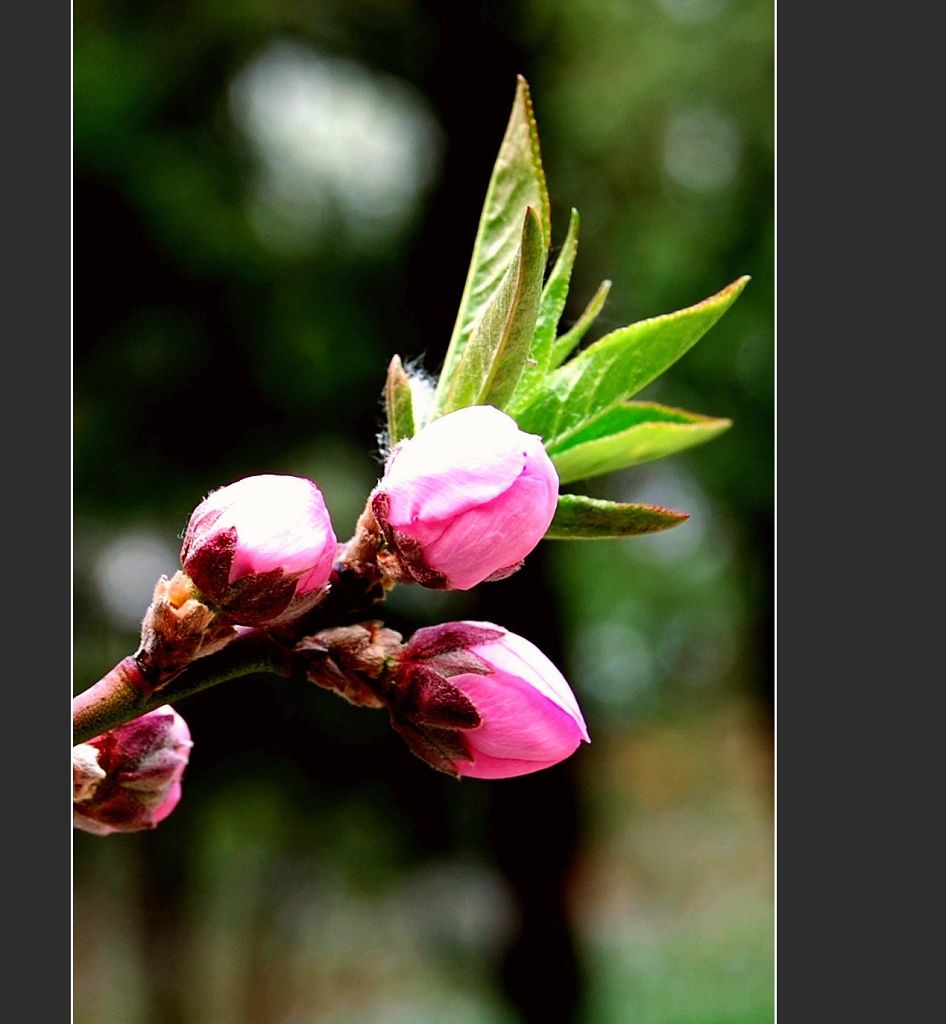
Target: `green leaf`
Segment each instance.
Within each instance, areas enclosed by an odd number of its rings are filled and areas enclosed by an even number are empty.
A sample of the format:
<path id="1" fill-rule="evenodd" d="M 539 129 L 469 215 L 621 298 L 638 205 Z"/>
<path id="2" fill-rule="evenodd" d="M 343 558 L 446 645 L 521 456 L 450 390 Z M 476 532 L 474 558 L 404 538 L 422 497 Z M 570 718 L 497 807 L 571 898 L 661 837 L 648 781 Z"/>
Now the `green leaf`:
<path id="1" fill-rule="evenodd" d="M 522 430 L 542 435 L 548 447 L 558 447 L 587 424 L 649 384 L 685 353 L 728 309 L 744 288 L 749 277 L 742 277 L 712 297 L 684 310 L 640 322 L 613 332 L 595 342 L 548 376 L 525 408 L 517 412 L 516 418 Z"/>
<path id="2" fill-rule="evenodd" d="M 667 529 L 686 521 L 689 514 L 657 506 L 607 501 L 580 495 L 565 494 L 559 496 L 556 512 L 544 539 L 576 540 L 583 539 L 610 539 L 650 533 Z"/>
<path id="3" fill-rule="evenodd" d="M 583 338 L 598 316 L 609 293 L 612 284 L 611 280 L 604 280 L 574 325 L 564 334 L 555 340 L 549 359 L 549 369 L 558 368 Z"/>
<path id="4" fill-rule="evenodd" d="M 558 446 L 548 450 L 562 483 L 592 477 L 664 457 L 712 439 L 732 426 L 729 419 L 704 416 L 652 403 L 628 402 L 615 407 L 591 422 Z"/>
<path id="5" fill-rule="evenodd" d="M 539 213 L 544 247 L 543 265 L 547 257 L 550 234 L 549 201 L 528 84 L 519 76 L 513 107 L 489 184 L 474 245 L 472 258 L 459 309 L 439 380 L 434 409 L 442 413 L 441 401 L 472 332 L 500 284 L 517 251 L 525 209 L 530 206 Z"/>
<path id="6" fill-rule="evenodd" d="M 385 401 L 387 420 L 388 443 L 391 447 L 404 438 L 412 437 L 415 432 L 412 391 L 409 378 L 403 367 L 399 356 L 395 355 L 390 362 L 385 387 Z"/>
<path id="7" fill-rule="evenodd" d="M 545 255 L 541 224 L 535 210 L 527 207 L 522 229 L 520 246 L 502 282 L 472 334 L 442 395 L 439 413 L 444 414 L 469 405 L 489 404 L 502 410 L 511 396 L 522 373 L 533 336 L 541 294 Z"/>
<path id="8" fill-rule="evenodd" d="M 565 306 L 571 274 L 577 252 L 580 220 L 577 210 L 572 208 L 568 230 L 557 259 L 542 292 L 533 338 L 527 361 L 513 397 L 508 404 L 510 410 L 522 406 L 550 368 L 551 351 L 558 324 Z"/>

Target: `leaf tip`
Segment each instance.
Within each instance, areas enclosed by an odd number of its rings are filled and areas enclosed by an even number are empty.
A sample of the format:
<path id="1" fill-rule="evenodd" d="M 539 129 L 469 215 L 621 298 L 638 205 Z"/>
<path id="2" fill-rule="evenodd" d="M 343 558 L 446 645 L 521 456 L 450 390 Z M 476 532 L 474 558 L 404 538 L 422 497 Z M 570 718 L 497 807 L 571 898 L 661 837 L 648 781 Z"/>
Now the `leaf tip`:
<path id="1" fill-rule="evenodd" d="M 743 275 L 721 290 L 718 296 L 722 297 L 732 295 L 734 300 L 744 289 L 751 279 L 750 275 Z"/>
<path id="2" fill-rule="evenodd" d="M 749 275 L 744 275 L 727 285 L 716 293 L 691 306 L 673 313 L 667 314 L 663 317 L 656 317 L 655 320 L 668 319 L 673 319 L 712 307 L 722 307 L 720 316 L 732 305 L 742 292 L 750 279 Z"/>
<path id="3" fill-rule="evenodd" d="M 533 230 L 537 228 L 541 233 L 543 230 L 541 211 L 529 203 L 525 208 L 524 221 L 524 233 L 530 226 Z"/>
<path id="4" fill-rule="evenodd" d="M 531 93 L 527 79 L 521 74 L 517 74 L 516 78 L 517 80 L 514 102 L 514 107 L 521 103 L 527 112 L 529 121 L 533 121 Z"/>
<path id="5" fill-rule="evenodd" d="M 733 420 L 727 417 L 701 416 L 693 414 L 694 418 L 692 423 L 683 425 L 712 430 L 712 437 L 716 437 L 728 430 L 733 426 Z"/>

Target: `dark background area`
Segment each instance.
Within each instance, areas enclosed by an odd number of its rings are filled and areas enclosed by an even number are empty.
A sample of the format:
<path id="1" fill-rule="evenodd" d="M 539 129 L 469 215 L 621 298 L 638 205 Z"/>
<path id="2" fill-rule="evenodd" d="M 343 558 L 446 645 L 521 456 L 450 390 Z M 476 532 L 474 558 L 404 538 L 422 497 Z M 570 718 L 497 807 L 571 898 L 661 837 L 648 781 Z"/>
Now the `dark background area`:
<path id="1" fill-rule="evenodd" d="M 552 204 L 554 245 L 561 244 L 571 205 L 582 213 L 582 232 L 566 321 L 574 320 L 603 277 L 615 283 L 593 334 L 695 302 L 746 272 L 754 278 L 738 303 L 701 343 L 642 396 L 735 421 L 731 431 L 705 447 L 589 483 L 590 493 L 685 508 L 692 519 L 669 534 L 620 542 L 541 545 L 519 575 L 468 594 L 441 595 L 403 586 L 390 595 L 387 622 L 403 631 L 457 617 L 492 619 L 534 640 L 565 671 L 582 703 L 593 741 L 560 767 L 517 780 L 452 783 L 413 759 L 381 716 L 264 676 L 231 683 L 181 704 L 196 742 L 180 807 L 154 834 L 74 838 L 74 992 L 76 1024 L 601 1022 L 758 1022 L 772 1017 L 771 670 L 772 596 L 772 10 L 756 0 L 443 4 L 398 2 L 74 4 L 74 688 L 86 687 L 133 647 L 155 577 L 176 567 L 178 539 L 190 511 L 209 489 L 256 471 L 308 474 L 322 486 L 340 538 L 348 535 L 380 468 L 376 453 L 384 369 L 395 352 L 436 372 L 453 323 L 489 174 L 520 72 L 531 83 Z"/>

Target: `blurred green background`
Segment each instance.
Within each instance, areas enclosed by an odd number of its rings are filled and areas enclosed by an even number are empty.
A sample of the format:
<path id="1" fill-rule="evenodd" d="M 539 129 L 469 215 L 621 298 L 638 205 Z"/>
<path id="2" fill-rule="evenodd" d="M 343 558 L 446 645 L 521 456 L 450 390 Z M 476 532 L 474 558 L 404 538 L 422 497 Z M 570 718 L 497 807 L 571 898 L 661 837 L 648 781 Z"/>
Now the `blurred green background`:
<path id="1" fill-rule="evenodd" d="M 588 483 L 587 493 L 682 507 L 692 519 L 670 533 L 618 542 L 541 545 L 518 576 L 459 595 L 399 586 L 389 598 L 388 623 L 404 631 L 456 617 L 492 619 L 534 640 L 560 665 L 580 697 L 593 741 L 562 766 L 516 780 L 452 782 L 413 759 L 381 714 L 350 707 L 327 693 L 260 676 L 230 683 L 181 704 L 196 741 L 180 808 L 153 834 L 74 838 L 74 1022 L 79 1024 L 752 1024 L 773 1019 L 772 773 L 773 7 L 763 0 L 543 0 L 455 4 L 393 0 L 143 3 L 121 0 L 74 2 L 74 689 L 81 690 L 136 647 L 138 625 L 157 575 L 175 571 L 180 533 L 193 506 L 212 488 L 256 471 L 308 474 L 322 486 L 339 538 L 347 537 L 380 468 L 376 446 L 385 366 L 395 352 L 436 372 L 453 324 L 486 185 L 520 72 L 531 83 L 553 209 L 553 246 L 561 243 L 571 205 L 582 213 L 582 232 L 566 321 L 574 320 L 603 277 L 615 284 L 593 334 L 696 302 L 746 272 L 754 279 L 728 315 L 643 397 L 736 421 L 731 431 L 705 447 Z"/>

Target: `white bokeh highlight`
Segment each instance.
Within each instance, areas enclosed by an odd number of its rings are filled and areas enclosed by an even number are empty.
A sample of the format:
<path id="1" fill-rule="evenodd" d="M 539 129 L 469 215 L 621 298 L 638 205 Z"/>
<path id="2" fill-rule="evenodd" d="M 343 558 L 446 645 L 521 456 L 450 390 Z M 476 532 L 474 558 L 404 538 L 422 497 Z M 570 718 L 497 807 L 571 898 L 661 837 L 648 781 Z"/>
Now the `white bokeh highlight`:
<path id="1" fill-rule="evenodd" d="M 238 73 L 230 88 L 230 110 L 234 121 L 248 141 L 257 161 L 257 176 L 251 203 L 251 219 L 264 241 L 276 247 L 289 248 L 315 244 L 327 231 L 339 228 L 352 242 L 378 241 L 398 231 L 413 211 L 422 192 L 440 167 L 441 132 L 423 98 L 402 80 L 376 73 L 351 60 L 323 55 L 295 41 L 273 41 Z"/>
<path id="2" fill-rule="evenodd" d="M 664 170 L 673 182 L 693 193 L 711 193 L 726 187 L 732 183 L 738 171 L 741 147 L 740 133 L 732 118 L 711 107 L 683 110 L 670 117 L 665 130 L 662 157 Z"/>
<path id="3" fill-rule="evenodd" d="M 103 547 L 95 558 L 93 572 L 94 585 L 102 607 L 112 623 L 122 629 L 138 628 L 151 601 L 155 585 L 162 574 L 170 576 L 178 569 L 179 549 L 155 534 L 142 529 L 137 529 L 118 534 Z"/>

